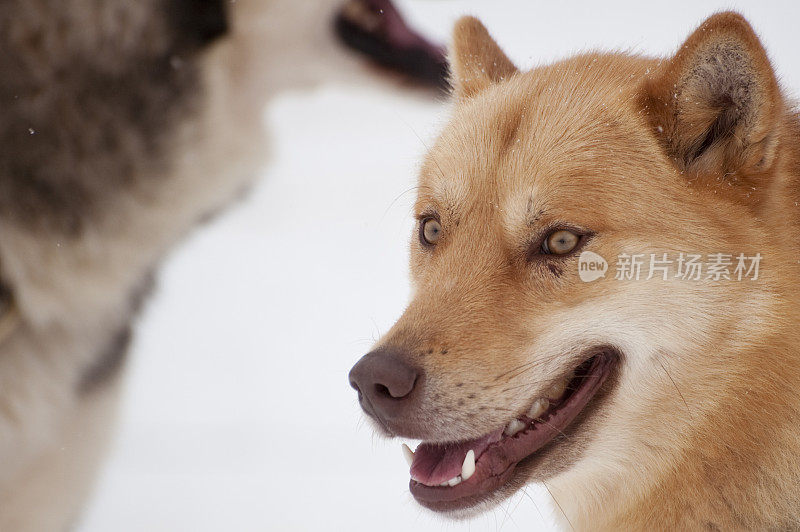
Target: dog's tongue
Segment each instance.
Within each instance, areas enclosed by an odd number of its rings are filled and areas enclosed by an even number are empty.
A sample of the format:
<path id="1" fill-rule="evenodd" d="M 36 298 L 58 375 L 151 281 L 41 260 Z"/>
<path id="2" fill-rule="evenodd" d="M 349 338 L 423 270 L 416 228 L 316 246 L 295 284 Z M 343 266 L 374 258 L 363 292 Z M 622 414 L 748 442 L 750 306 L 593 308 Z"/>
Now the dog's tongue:
<path id="1" fill-rule="evenodd" d="M 490 444 L 500 440 L 502 433 L 502 429 L 475 440 L 455 443 L 440 444 L 422 443 L 416 449 L 410 471 L 411 478 L 418 482 L 430 486 L 437 486 L 461 474 L 462 465 L 469 450 L 474 450 L 476 461 Z"/>

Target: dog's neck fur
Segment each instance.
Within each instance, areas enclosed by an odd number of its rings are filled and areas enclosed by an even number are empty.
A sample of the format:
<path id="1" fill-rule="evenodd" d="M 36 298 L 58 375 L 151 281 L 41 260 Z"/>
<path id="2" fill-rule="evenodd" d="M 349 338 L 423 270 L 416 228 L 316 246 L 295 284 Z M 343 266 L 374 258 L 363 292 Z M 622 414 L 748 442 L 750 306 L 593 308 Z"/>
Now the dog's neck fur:
<path id="1" fill-rule="evenodd" d="M 800 527 L 800 461 L 800 396 L 796 391 L 800 376 L 800 330 L 797 326 L 800 291 L 797 285 L 772 285 L 776 295 L 756 318 L 768 321 L 767 333 L 758 337 L 759 326 L 751 327 L 753 333 L 736 339 L 709 356 L 728 361 L 727 374 L 720 374 L 718 364 L 708 364 L 707 371 L 696 383 L 683 384 L 679 392 L 686 407 L 674 412 L 673 439 L 646 442 L 647 454 L 622 457 L 620 462 L 585 475 L 580 472 L 546 483 L 556 503 L 554 513 L 566 529 L 587 530 L 651 530 L 655 529 L 756 530 L 786 530 Z M 800 138 L 800 113 L 788 104 L 778 127 L 784 140 L 776 156 L 775 187 L 763 206 L 775 228 L 784 223 L 793 241 L 786 243 L 785 261 L 796 263 L 796 253 L 800 246 L 796 233 L 800 222 L 800 147 L 794 139 Z M 714 389 L 713 399 L 704 395 L 703 380 L 729 379 L 733 373 L 745 378 L 730 380 L 738 385 Z M 634 484 L 625 483 L 632 469 L 640 476 Z M 764 359 L 764 346 L 769 346 L 770 358 Z M 794 263 L 795 277 L 800 279 L 800 271 Z"/>
<path id="2" fill-rule="evenodd" d="M 752 387 L 730 390 L 727 397 L 715 397 L 714 403 L 702 409 L 703 399 L 683 387 L 681 393 L 690 407 L 676 411 L 672 428 L 674 435 L 671 441 L 653 440 L 646 443 L 647 452 L 623 458 L 618 463 L 608 464 L 584 476 L 580 473 L 546 482 L 556 504 L 554 514 L 567 530 L 610 530 L 701 529 L 714 530 L 795 529 L 800 521 L 800 496 L 796 488 L 800 479 L 800 471 L 796 459 L 800 446 L 797 433 L 800 403 L 795 397 L 793 403 L 781 404 L 775 402 L 776 383 L 789 392 L 800 377 L 800 366 L 781 367 L 752 379 Z M 786 344 L 787 339 L 776 332 L 772 340 L 785 346 L 787 354 L 797 361 L 796 349 Z M 758 357 L 761 353 L 757 347 L 749 351 L 736 352 L 735 357 Z M 739 368 L 749 373 L 762 368 Z M 637 475 L 636 481 L 629 482 L 631 471 Z"/>

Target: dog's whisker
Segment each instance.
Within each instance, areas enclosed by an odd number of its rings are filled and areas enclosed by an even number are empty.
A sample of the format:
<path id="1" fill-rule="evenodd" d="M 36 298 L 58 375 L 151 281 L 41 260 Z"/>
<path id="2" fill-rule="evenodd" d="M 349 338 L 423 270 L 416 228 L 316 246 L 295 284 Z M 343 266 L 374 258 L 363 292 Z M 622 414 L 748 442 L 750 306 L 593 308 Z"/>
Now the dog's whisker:
<path id="1" fill-rule="evenodd" d="M 680 391 L 677 385 L 672 377 L 660 359 L 657 359 L 657 361 L 668 377 L 685 406 L 688 416 L 693 420 L 692 414 L 690 409 L 683 395 Z"/>
<path id="2" fill-rule="evenodd" d="M 414 186 L 405 190 L 399 194 L 392 200 L 383 213 L 380 219 L 379 218 L 378 224 L 382 223 L 388 213 L 392 208 L 395 204 L 398 201 L 405 195 L 409 193 L 417 190 L 421 188 L 420 186 Z"/>
<path id="3" fill-rule="evenodd" d="M 569 440 L 573 440 L 569 436 L 562 431 L 562 430 L 543 419 L 539 419 L 538 418 L 537 423 L 541 423 L 549 426 L 554 429 L 561 435 L 565 438 Z"/>
<path id="4" fill-rule="evenodd" d="M 544 521 L 545 523 L 545 519 L 540 509 L 534 498 L 527 492 L 527 487 L 523 486 L 521 490 L 524 496 L 528 498 L 533 504 L 543 523 Z"/>
<path id="5" fill-rule="evenodd" d="M 551 362 L 559 357 L 555 355 L 554 356 L 546 357 L 526 362 L 510 369 L 494 377 L 495 381 L 510 375 L 509 379 L 518 376 L 523 373 L 540 366 L 540 365 L 553 363 Z"/>
<path id="6" fill-rule="evenodd" d="M 569 519 L 568 515 L 564 511 L 561 505 L 553 494 L 546 482 L 547 481 L 542 481 L 542 483 L 546 489 L 564 517 L 569 524 L 570 528 L 574 532 L 574 527 Z"/>

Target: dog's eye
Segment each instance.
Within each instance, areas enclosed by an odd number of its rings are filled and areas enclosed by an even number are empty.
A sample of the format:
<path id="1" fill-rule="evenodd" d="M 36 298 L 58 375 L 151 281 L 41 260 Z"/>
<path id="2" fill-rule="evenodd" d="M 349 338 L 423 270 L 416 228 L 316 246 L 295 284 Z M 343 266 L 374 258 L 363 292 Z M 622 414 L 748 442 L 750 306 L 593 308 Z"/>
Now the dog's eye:
<path id="1" fill-rule="evenodd" d="M 580 242 L 580 236 L 568 230 L 557 230 L 547 236 L 542 245 L 542 250 L 545 254 L 564 255 L 574 250 Z"/>
<path id="2" fill-rule="evenodd" d="M 431 245 L 436 244 L 441 237 L 442 228 L 438 220 L 434 218 L 427 218 L 422 220 L 420 228 L 420 237 L 424 244 Z"/>

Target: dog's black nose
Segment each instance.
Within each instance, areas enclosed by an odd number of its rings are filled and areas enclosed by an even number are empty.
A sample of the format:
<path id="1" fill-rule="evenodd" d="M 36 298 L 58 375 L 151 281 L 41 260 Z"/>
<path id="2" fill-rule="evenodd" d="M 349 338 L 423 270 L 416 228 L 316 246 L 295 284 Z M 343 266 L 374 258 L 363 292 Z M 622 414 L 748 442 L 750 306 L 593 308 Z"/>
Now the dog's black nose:
<path id="1" fill-rule="evenodd" d="M 358 391 L 360 404 L 366 412 L 384 421 L 393 419 L 402 415 L 408 404 L 418 380 L 419 372 L 402 359 L 400 355 L 392 351 L 379 349 L 364 356 L 352 369 L 349 374 L 350 385 Z"/>

